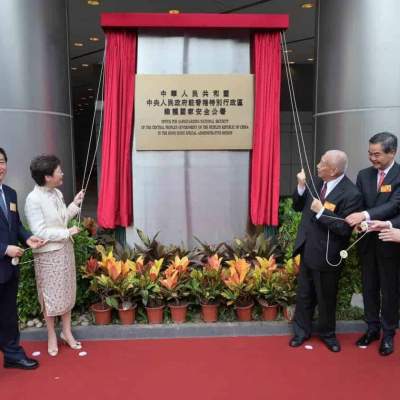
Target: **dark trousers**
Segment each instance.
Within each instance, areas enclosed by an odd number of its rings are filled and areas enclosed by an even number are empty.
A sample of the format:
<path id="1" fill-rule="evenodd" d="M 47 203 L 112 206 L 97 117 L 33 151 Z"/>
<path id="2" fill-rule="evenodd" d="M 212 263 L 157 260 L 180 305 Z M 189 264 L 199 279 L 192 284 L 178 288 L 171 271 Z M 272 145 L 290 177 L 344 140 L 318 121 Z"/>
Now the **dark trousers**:
<path id="1" fill-rule="evenodd" d="M 298 285 L 296 297 L 296 306 L 293 325 L 295 335 L 302 337 L 307 337 L 311 335 L 312 329 L 312 319 L 316 305 L 318 305 L 318 331 L 321 337 L 335 337 L 336 321 L 336 308 L 338 285 L 340 275 L 340 271 L 336 269 L 329 271 L 320 271 L 309 268 L 306 264 L 302 263 L 298 279 Z"/>
<path id="2" fill-rule="evenodd" d="M 362 278 L 365 321 L 368 325 L 368 329 L 374 331 L 378 331 L 382 328 L 384 336 L 394 336 L 398 326 L 399 316 L 399 260 L 395 258 L 387 258 L 379 257 L 375 254 L 363 254 L 361 259 L 362 263 Z"/>
<path id="3" fill-rule="evenodd" d="M 18 276 L 16 271 L 12 276 L 10 280 L 4 283 L 0 283 L 0 349 L 4 354 L 4 358 L 10 360 L 18 360 L 24 357 L 25 353 L 19 343 L 19 331 L 18 327 L 17 304 Z"/>

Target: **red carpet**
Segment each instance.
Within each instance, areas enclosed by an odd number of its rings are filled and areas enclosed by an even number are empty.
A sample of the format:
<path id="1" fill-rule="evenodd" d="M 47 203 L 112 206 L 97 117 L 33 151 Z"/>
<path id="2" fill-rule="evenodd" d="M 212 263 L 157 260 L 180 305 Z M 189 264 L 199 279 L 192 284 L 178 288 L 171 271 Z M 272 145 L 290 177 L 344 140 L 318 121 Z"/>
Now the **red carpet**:
<path id="1" fill-rule="evenodd" d="M 366 349 L 358 349 L 353 344 L 358 335 L 339 335 L 343 351 L 338 354 L 330 353 L 316 337 L 307 343 L 314 346 L 314 350 L 307 350 L 303 347 L 295 349 L 287 347 L 288 337 L 266 337 L 109 341 L 84 341 L 84 348 L 88 353 L 86 357 L 79 357 L 77 352 L 63 346 L 57 358 L 47 356 L 45 342 L 33 342 L 23 343 L 29 355 L 36 350 L 41 351 L 41 367 L 34 371 L 9 370 L 0 368 L 0 400 L 41 399 L 71 400 L 75 399 L 96 400 L 108 399 L 161 400 L 221 400 L 314 399 L 333 400 L 354 399 L 373 400 L 398 398 L 400 391 L 400 342 L 397 343 L 397 350 L 392 356 L 382 357 L 377 353 L 378 342 Z"/>

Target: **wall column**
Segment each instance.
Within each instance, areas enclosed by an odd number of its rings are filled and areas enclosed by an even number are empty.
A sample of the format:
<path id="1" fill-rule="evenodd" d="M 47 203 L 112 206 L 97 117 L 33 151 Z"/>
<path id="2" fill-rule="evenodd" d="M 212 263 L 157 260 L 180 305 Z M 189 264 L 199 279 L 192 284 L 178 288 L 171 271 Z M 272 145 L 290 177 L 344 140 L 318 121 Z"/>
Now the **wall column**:
<path id="1" fill-rule="evenodd" d="M 400 41 L 400 26 L 398 18 L 400 14 L 400 2 L 396 0 L 324 0 L 319 2 L 316 29 L 317 34 L 316 49 L 316 100 L 315 121 L 316 125 L 315 150 L 316 161 L 326 149 L 337 148 L 346 151 L 349 156 L 349 177 L 355 178 L 357 171 L 369 165 L 367 157 L 368 139 L 374 134 L 381 131 L 390 131 L 400 136 L 400 53 L 397 48 Z"/>
<path id="2" fill-rule="evenodd" d="M 19 207 L 22 211 L 25 195 L 35 186 L 29 171 L 30 161 L 34 156 L 45 153 L 55 153 L 61 160 L 65 175 L 62 190 L 68 202 L 72 197 L 74 182 L 74 168 L 72 138 L 72 120 L 70 90 L 67 5 L 65 0 L 37 0 L 33 1 L 19 0 L 1 0 L 0 5 L 0 62 L 1 66 L 0 87 L 0 147 L 4 148 L 8 154 L 9 161 L 8 165 L 9 169 L 6 183 L 15 188 L 19 194 Z"/>

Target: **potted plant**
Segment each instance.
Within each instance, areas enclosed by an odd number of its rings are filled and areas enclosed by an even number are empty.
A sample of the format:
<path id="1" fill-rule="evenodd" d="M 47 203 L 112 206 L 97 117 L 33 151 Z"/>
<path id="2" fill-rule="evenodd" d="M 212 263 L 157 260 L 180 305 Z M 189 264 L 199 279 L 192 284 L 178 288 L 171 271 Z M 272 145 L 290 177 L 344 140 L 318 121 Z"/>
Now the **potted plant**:
<path id="1" fill-rule="evenodd" d="M 198 300 L 201 306 L 201 315 L 204 322 L 216 322 L 218 318 L 218 309 L 221 292 L 223 285 L 221 278 L 221 263 L 222 257 L 218 257 L 218 254 L 215 254 L 210 257 L 208 257 L 206 262 L 201 269 L 192 269 L 191 274 L 190 286 L 193 294 Z"/>
<path id="2" fill-rule="evenodd" d="M 142 256 L 146 266 L 149 262 L 153 262 L 155 260 L 159 260 L 162 258 L 165 260 L 171 259 L 176 253 L 179 248 L 172 246 L 168 247 L 159 242 L 157 239 L 159 232 L 151 238 L 142 231 L 140 229 L 136 229 L 137 234 L 141 242 L 140 244 L 136 243 L 135 246 L 135 251 L 138 256 Z"/>
<path id="3" fill-rule="evenodd" d="M 233 260 L 226 261 L 230 268 L 223 268 L 221 274 L 222 280 L 226 287 L 222 291 L 222 295 L 227 301 L 227 305 L 234 304 L 239 322 L 240 321 L 249 321 L 252 319 L 251 315 L 254 304 L 253 298 L 254 288 L 254 279 L 250 268 L 250 264 L 243 258 L 236 258 Z"/>
<path id="4" fill-rule="evenodd" d="M 163 322 L 164 298 L 161 290 L 160 279 L 160 270 L 163 264 L 164 260 L 163 258 L 152 261 L 149 261 L 147 264 L 143 265 L 137 270 L 139 282 L 139 291 L 143 304 L 145 307 L 149 324 L 158 324 Z"/>
<path id="5" fill-rule="evenodd" d="M 255 269 L 254 275 L 256 290 L 258 301 L 262 309 L 262 320 L 276 320 L 278 313 L 279 301 L 281 297 L 280 275 L 276 273 L 277 269 L 276 261 L 274 256 L 269 257 L 271 258 L 257 257 L 256 258 L 258 264 Z"/>
<path id="6" fill-rule="evenodd" d="M 95 247 L 101 259 L 100 261 L 92 257 L 87 261 L 84 273 L 86 278 L 91 280 L 89 289 L 97 294 L 100 298 L 100 302 L 93 304 L 91 307 L 96 324 L 107 324 L 111 322 L 111 307 L 122 310 L 120 316 L 125 313 L 123 311 L 135 308 L 132 303 L 128 305 L 128 298 L 134 290 L 136 285 L 135 274 L 136 264 L 127 258 L 117 260 L 111 247 L 107 252 L 104 246 L 99 245 Z M 120 254 L 124 252 L 121 246 Z M 131 310 L 128 314 L 132 314 Z"/>
<path id="7" fill-rule="evenodd" d="M 294 315 L 296 294 L 297 282 L 297 278 L 300 266 L 300 256 L 298 256 L 294 259 L 291 259 L 286 262 L 283 268 L 279 269 L 280 289 L 280 299 L 278 300 L 279 304 L 283 307 L 283 312 L 284 316 L 288 321 L 292 321 Z"/>
<path id="8" fill-rule="evenodd" d="M 190 294 L 188 282 L 189 280 L 189 260 L 187 256 L 180 258 L 179 256 L 175 256 L 174 260 L 170 262 L 167 269 L 162 274 L 162 279 L 160 279 L 160 283 L 162 286 L 162 291 L 164 296 L 167 300 L 171 313 L 171 319 L 176 323 L 180 323 L 185 322 L 186 318 L 188 303 L 187 299 Z"/>
<path id="9" fill-rule="evenodd" d="M 110 264 L 111 268 L 109 276 L 111 280 L 111 288 L 112 296 L 109 297 L 108 304 L 109 304 L 118 310 L 119 317 L 121 324 L 132 324 L 135 320 L 137 303 L 134 300 L 139 290 L 139 280 L 136 273 L 136 263 L 130 260 L 123 261 L 117 261 L 114 265 Z M 139 262 L 141 261 L 139 257 Z"/>
<path id="10" fill-rule="evenodd" d="M 261 257 L 269 259 L 273 255 L 279 258 L 281 252 L 275 238 L 266 238 L 263 232 L 256 235 L 247 235 L 243 238 L 235 238 L 231 245 L 224 243 L 226 257 L 230 259 L 238 258 L 242 258 L 251 264 L 253 264 L 257 257 Z"/>
<path id="11" fill-rule="evenodd" d="M 111 282 L 103 272 L 102 274 L 101 263 L 96 258 L 92 257 L 86 262 L 85 267 L 82 267 L 83 277 L 90 280 L 89 290 L 97 294 L 99 301 L 91 305 L 90 308 L 93 314 L 94 320 L 96 324 L 107 324 L 111 322 L 111 307 L 107 303 L 111 289 Z"/>

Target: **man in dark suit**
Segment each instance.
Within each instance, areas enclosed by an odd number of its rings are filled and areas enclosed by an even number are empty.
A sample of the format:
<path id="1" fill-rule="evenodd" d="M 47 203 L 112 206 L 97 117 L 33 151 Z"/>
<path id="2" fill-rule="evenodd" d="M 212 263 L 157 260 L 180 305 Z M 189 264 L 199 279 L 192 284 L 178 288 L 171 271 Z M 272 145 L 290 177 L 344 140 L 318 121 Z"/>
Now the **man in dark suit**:
<path id="1" fill-rule="evenodd" d="M 18 242 L 25 243 L 32 248 L 40 247 L 44 242 L 38 238 L 34 237 L 27 231 L 23 227 L 20 221 L 17 206 L 17 196 L 15 191 L 3 183 L 7 170 L 7 156 L 5 150 L 0 147 L 0 349 L 4 354 L 4 368 L 34 369 L 38 367 L 38 361 L 28 358 L 19 343 L 19 335 L 17 309 L 16 303 L 18 286 L 18 266 L 12 265 L 12 258 L 17 262 L 17 258 L 23 255 L 23 249 L 18 246 Z"/>
<path id="2" fill-rule="evenodd" d="M 381 328 L 383 331 L 383 336 L 379 349 L 379 353 L 384 356 L 391 354 L 393 350 L 393 337 L 398 326 L 399 314 L 399 270 L 400 244 L 380 240 L 376 232 L 370 232 L 359 243 L 358 247 L 362 268 L 362 277 L 365 320 L 368 326 L 366 333 L 355 344 L 359 346 L 368 346 L 372 341 L 379 340 Z M 352 214 L 346 218 L 350 225 L 355 226 L 363 221 L 370 223 L 371 230 L 379 230 L 383 227 L 392 226 L 390 221 L 400 213 L 400 167 L 394 160 L 397 149 L 397 139 L 395 135 L 387 132 L 375 134 L 369 141 L 369 159 L 373 166 L 360 171 L 357 178 L 357 185 L 363 196 L 364 211 Z M 375 221 L 370 220 L 379 220 L 380 224 Z"/>
<path id="3" fill-rule="evenodd" d="M 319 193 L 320 201 L 306 187 L 305 175 L 303 169 L 297 176 L 298 186 L 293 196 L 293 208 L 297 211 L 302 211 L 302 217 L 294 249 L 294 255 L 301 254 L 301 262 L 296 299 L 296 308 L 293 322 L 294 336 L 288 344 L 292 347 L 298 347 L 311 336 L 312 326 L 312 319 L 315 307 L 318 303 L 318 329 L 320 337 L 329 350 L 336 352 L 340 352 L 340 344 L 336 337 L 335 331 L 336 325 L 336 308 L 338 285 L 342 263 L 339 252 L 347 248 L 352 231 L 352 227 L 343 219 L 348 215 L 362 208 L 362 199 L 361 195 L 356 187 L 345 174 L 347 167 L 347 157 L 344 152 L 337 150 L 330 150 L 323 155 L 317 167 L 319 178 L 316 183 L 316 189 Z"/>

